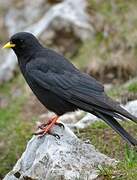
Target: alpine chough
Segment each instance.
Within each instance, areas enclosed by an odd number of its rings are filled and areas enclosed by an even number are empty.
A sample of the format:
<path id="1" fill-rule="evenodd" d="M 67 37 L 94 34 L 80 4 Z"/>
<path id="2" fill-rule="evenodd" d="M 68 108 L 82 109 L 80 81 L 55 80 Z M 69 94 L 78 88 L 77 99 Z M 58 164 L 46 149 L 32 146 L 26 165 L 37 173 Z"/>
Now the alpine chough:
<path id="1" fill-rule="evenodd" d="M 43 47 L 35 37 L 35 36 L 30 33 L 24 32 L 19 32 L 12 36 L 7 44 L 2 48 L 12 48 L 16 55 L 18 59 L 18 63 L 21 71 L 25 79 L 32 90 L 42 104 L 50 110 L 54 112 L 57 116 L 51 119 L 48 124 L 41 126 L 42 131 L 37 134 L 43 135 L 49 132 L 51 127 L 57 122 L 58 117 L 68 112 L 71 112 L 80 109 L 89 112 L 105 121 L 112 128 L 127 142 L 133 145 L 137 145 L 137 140 L 132 137 L 118 122 L 116 119 L 128 119 L 137 123 L 137 118 L 121 107 L 119 103 L 116 102 L 110 98 L 105 94 L 103 85 L 92 77 L 87 74 L 81 72 L 69 61 L 64 57 L 56 52 L 50 49 Z"/>

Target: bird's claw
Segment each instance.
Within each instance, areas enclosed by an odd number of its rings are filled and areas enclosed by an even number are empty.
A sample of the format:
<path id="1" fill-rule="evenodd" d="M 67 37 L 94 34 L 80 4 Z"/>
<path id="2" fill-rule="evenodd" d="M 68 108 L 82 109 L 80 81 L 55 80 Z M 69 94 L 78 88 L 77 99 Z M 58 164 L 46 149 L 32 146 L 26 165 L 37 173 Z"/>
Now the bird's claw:
<path id="1" fill-rule="evenodd" d="M 57 138 L 58 139 L 60 139 L 60 136 L 58 134 L 54 133 L 46 132 L 44 130 L 40 131 L 33 134 L 36 135 L 40 138 L 41 138 L 46 134 L 52 135 L 53 136 Z"/>
<path id="2" fill-rule="evenodd" d="M 38 128 L 38 129 L 42 129 L 42 130 L 49 124 L 47 123 L 43 123 L 39 125 Z"/>
<path id="3" fill-rule="evenodd" d="M 48 123 L 44 123 L 38 126 L 39 130 L 40 128 L 41 130 L 33 134 L 38 135 L 39 138 L 43 137 L 44 135 L 49 134 L 54 136 L 58 139 L 60 139 L 60 136 L 58 134 L 52 133 L 51 134 L 51 129 L 54 124 L 64 128 L 64 125 L 62 123 L 58 123 L 57 121 L 58 117 L 55 117 L 51 119 Z"/>
<path id="4" fill-rule="evenodd" d="M 60 139 L 60 136 L 58 134 L 54 133 L 48 133 L 51 135 L 57 138 L 58 139 Z"/>
<path id="5" fill-rule="evenodd" d="M 64 124 L 60 123 L 55 123 L 55 125 L 59 125 L 58 126 L 63 128 L 64 130 L 65 128 Z"/>
<path id="6" fill-rule="evenodd" d="M 44 123 L 38 126 L 38 129 L 44 130 L 43 129 L 50 124 L 49 121 L 48 123 Z M 56 125 L 63 128 L 64 130 L 65 126 L 61 123 L 56 122 L 55 125 Z"/>
<path id="7" fill-rule="evenodd" d="M 32 134 L 35 135 L 38 136 L 36 135 L 41 135 L 45 132 L 44 131 L 45 130 L 39 131 Z"/>

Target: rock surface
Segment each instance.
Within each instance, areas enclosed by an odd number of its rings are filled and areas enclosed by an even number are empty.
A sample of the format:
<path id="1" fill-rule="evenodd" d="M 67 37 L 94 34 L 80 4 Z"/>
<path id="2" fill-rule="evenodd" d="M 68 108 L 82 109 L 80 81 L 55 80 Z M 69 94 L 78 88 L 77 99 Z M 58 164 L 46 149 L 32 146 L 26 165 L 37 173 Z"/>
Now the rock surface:
<path id="1" fill-rule="evenodd" d="M 135 100 L 128 102 L 125 106 L 126 111 L 127 110 L 132 114 L 137 117 L 137 100 Z"/>
<path id="2" fill-rule="evenodd" d="M 104 165 L 116 165 L 116 161 L 97 151 L 91 144 L 83 142 L 76 137 L 70 129 L 65 126 L 65 130 L 57 126 L 52 127 L 52 132 L 57 133 L 60 137 L 60 139 L 50 135 L 47 135 L 40 139 L 38 137 L 34 137 L 29 141 L 26 149 L 22 156 L 18 161 L 11 172 L 8 173 L 4 179 L 5 180 L 14 180 L 21 179 L 19 180 L 27 179 L 32 180 L 30 179 L 41 180 L 77 180 L 75 179 L 90 180 L 95 179 L 98 175 L 97 166 L 99 165 L 103 166 Z"/>

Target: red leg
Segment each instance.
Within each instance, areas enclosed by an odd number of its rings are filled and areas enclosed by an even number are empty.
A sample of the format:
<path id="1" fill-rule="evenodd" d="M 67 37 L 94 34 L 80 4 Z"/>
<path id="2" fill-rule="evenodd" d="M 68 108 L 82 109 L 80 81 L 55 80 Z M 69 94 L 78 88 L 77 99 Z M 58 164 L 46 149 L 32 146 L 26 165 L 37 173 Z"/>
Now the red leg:
<path id="1" fill-rule="evenodd" d="M 54 118 L 53 118 L 51 122 L 47 127 L 43 128 L 44 132 L 45 135 L 52 127 L 57 121 L 59 117 L 58 116 Z"/>
<path id="2" fill-rule="evenodd" d="M 51 124 L 51 123 L 54 119 L 58 117 L 59 116 L 55 116 L 50 119 L 49 120 L 47 123 L 43 123 L 38 126 L 38 128 L 43 130 L 44 128 L 50 124 Z"/>
<path id="3" fill-rule="evenodd" d="M 54 124 L 56 124 L 59 117 L 60 116 L 55 116 L 55 117 L 51 119 L 48 123 L 43 125 L 43 124 L 39 127 L 43 130 L 34 134 L 36 135 L 40 135 L 40 137 L 41 137 L 48 133 Z"/>

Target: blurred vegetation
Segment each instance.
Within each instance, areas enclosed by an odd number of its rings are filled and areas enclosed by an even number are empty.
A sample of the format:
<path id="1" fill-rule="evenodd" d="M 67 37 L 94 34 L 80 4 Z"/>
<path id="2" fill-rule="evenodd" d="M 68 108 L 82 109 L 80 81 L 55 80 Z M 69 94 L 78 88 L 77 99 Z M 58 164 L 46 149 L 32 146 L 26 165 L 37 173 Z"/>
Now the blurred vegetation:
<path id="1" fill-rule="evenodd" d="M 133 0 L 129 1 L 121 0 L 88 0 L 89 4 L 88 8 L 88 12 L 91 13 L 93 20 L 91 19 L 92 24 L 96 30 L 96 32 L 95 37 L 90 39 L 90 40 L 84 43 L 79 51 L 79 55 L 75 58 L 82 59 L 87 59 L 90 57 L 97 56 L 101 57 L 104 61 L 109 59 L 111 57 L 111 53 L 116 53 L 116 51 L 122 50 L 126 52 L 126 50 L 131 50 L 131 49 L 135 51 L 135 55 L 137 51 L 136 47 L 137 45 L 136 39 L 137 35 L 137 13 L 135 8 L 133 8 L 137 5 L 137 1 Z"/>
<path id="2" fill-rule="evenodd" d="M 113 98 L 114 99 L 122 103 L 122 104 L 126 104 L 129 100 L 130 101 L 137 99 L 137 78 L 135 78 L 129 81 L 124 84 L 113 86 L 108 90 L 107 94 Z"/>
<path id="3" fill-rule="evenodd" d="M 137 53 L 137 13 L 136 9 L 137 5 L 137 1 L 133 0 L 129 1 L 125 0 L 88 0 L 88 6 L 87 10 L 91 15 L 91 22 L 96 31 L 95 36 L 83 43 L 73 57 L 74 63 L 82 69 L 86 70 L 91 74 L 93 73 L 98 79 L 107 78 L 107 74 L 113 71 L 114 76 L 105 82 L 111 82 L 112 79 L 121 79 L 124 81 L 136 75 L 136 69 L 137 61 L 136 57 Z M 31 137 L 34 129 L 37 116 L 33 116 L 29 119 L 25 119 L 25 113 L 23 112 L 23 108 L 28 100 L 30 101 L 27 93 L 26 92 L 26 86 L 22 76 L 18 75 L 10 82 L 5 84 L 0 87 L 0 103 L 4 98 L 4 103 L 0 107 L 0 140 L 1 138 L 0 147 L 0 178 L 2 178 L 13 166 L 24 150 L 27 142 Z M 103 153 L 111 157 L 121 160 L 116 168 L 108 167 L 99 167 L 100 176 L 106 179 L 135 180 L 137 176 L 137 155 L 134 149 L 127 147 L 120 137 L 110 128 L 102 122 L 98 122 L 83 130 L 81 130 L 76 134 L 82 139 L 90 139 L 91 143 Z M 119 85 L 111 88 L 108 92 L 110 96 L 123 102 L 130 100 L 137 98 L 137 78 L 135 80 L 123 85 Z M 122 123 L 126 129 L 137 137 L 137 128 L 133 123 L 130 122 L 126 123 Z M 89 64 L 94 61 L 95 65 L 93 69 Z M 4 36 L 0 34 L 0 39 L 2 42 Z M 121 76 L 121 71 L 123 72 Z"/>
<path id="4" fill-rule="evenodd" d="M 135 7 L 137 6 L 137 1 L 133 0 L 129 1 L 121 0 L 88 0 L 89 3 L 87 11 L 91 14 L 91 23 L 95 30 L 95 35 L 90 39 L 83 43 L 79 49 L 78 53 L 73 59 L 76 64 L 80 67 L 84 69 L 89 73 L 93 75 L 97 78 L 105 82 L 114 82 L 116 79 L 127 80 L 136 75 L 137 73 L 136 68 L 137 70 L 137 62 L 136 58 L 137 50 L 137 12 Z"/>
<path id="5" fill-rule="evenodd" d="M 1 138 L 0 147 L 0 155 L 1 153 L 0 160 L 1 164 L 0 169 L 0 179 L 2 178 L 4 174 L 8 172 L 13 166 L 25 148 L 24 144 L 25 145 L 28 139 L 32 133 L 32 129 L 33 121 L 23 120 L 22 109 L 23 106 L 26 102 L 27 97 L 26 94 L 22 94 L 14 97 L 12 91 L 13 87 L 20 87 L 23 92 L 24 90 L 24 83 L 23 79 L 19 76 L 17 78 L 12 81 L 8 83 L 7 83 L 0 88 L 0 96 L 6 96 L 9 100 L 9 101 L 5 107 L 0 108 L 0 140 Z"/>
<path id="6" fill-rule="evenodd" d="M 105 180 L 107 179 L 126 180 L 135 180 L 137 176 L 137 154 L 136 150 L 131 147 L 127 146 L 125 142 L 120 138 L 118 134 L 117 134 L 108 126 L 103 122 L 95 122 L 95 123 L 88 127 L 77 132 L 77 135 L 84 140 L 85 140 L 89 139 L 92 145 L 93 143 L 97 149 L 101 152 L 120 161 L 116 167 L 115 168 L 113 167 L 103 166 L 99 168 L 101 177 L 103 176 Z M 136 135 L 137 130 L 137 126 L 134 125 L 136 124 L 129 122 L 125 122 L 127 123 L 122 123 L 122 126 L 127 129 L 130 133 L 135 135 L 135 138 L 137 138 L 137 133 Z"/>

